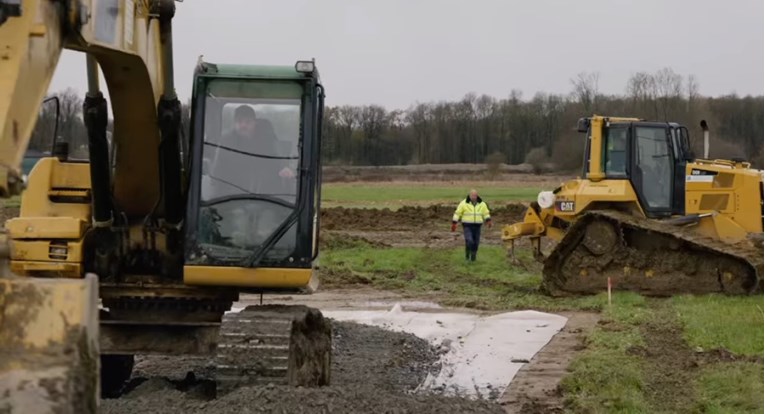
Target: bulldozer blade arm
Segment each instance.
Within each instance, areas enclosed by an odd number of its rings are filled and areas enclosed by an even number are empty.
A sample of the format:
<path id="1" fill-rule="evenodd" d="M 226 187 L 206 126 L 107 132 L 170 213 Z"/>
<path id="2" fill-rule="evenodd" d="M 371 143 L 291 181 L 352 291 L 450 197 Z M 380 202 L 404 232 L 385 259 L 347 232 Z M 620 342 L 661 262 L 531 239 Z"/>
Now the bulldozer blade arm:
<path id="1" fill-rule="evenodd" d="M 49 279 L 8 276 L 0 277 L 0 413 L 96 413 L 99 393 L 98 313 L 98 286 L 95 275 L 88 275 L 83 279 Z"/>

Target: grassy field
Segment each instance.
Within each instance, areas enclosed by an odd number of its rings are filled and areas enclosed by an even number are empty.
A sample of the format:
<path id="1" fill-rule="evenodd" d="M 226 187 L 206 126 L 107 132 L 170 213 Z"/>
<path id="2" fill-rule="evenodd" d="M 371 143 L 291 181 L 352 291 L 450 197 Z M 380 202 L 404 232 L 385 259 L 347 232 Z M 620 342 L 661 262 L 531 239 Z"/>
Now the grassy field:
<path id="1" fill-rule="evenodd" d="M 464 197 L 471 188 L 476 188 L 481 196 L 487 203 L 498 204 L 503 204 L 514 201 L 534 201 L 540 191 L 550 189 L 540 183 L 536 186 L 518 186 L 513 183 L 503 182 L 486 182 L 472 183 L 458 182 L 447 184 L 443 183 L 415 182 L 408 183 L 396 182 L 384 183 L 330 183 L 322 185 L 322 202 L 325 207 L 341 206 L 345 207 L 398 208 L 404 205 L 437 204 L 452 204 Z M 0 200 L 0 207 L 18 207 L 20 203 L 20 196 L 15 196 L 7 200 Z"/>
<path id="2" fill-rule="evenodd" d="M 745 297 L 703 296 L 681 296 L 673 299 L 680 320 L 685 327 L 684 336 L 686 340 L 691 346 L 706 350 L 724 347 L 735 354 L 749 356 L 763 356 L 763 296 Z"/>
<path id="3" fill-rule="evenodd" d="M 438 204 L 452 204 L 466 196 L 470 188 L 476 188 L 483 200 L 490 204 L 503 204 L 513 201 L 528 201 L 535 200 L 539 192 L 547 188 L 540 186 L 515 186 L 511 183 L 499 182 L 472 183 L 421 183 L 417 182 L 407 183 L 394 182 L 390 183 L 331 183 L 322 185 L 322 204 L 328 207 L 339 206 L 350 207 L 395 208 L 405 205 Z"/>
<path id="4" fill-rule="evenodd" d="M 602 322 L 588 339 L 588 347 L 571 366 L 571 374 L 563 380 L 563 389 L 571 410 L 575 412 L 618 412 L 630 413 L 683 412 L 744 413 L 763 412 L 763 336 L 762 313 L 758 309 L 764 297 L 737 298 L 716 296 L 681 296 L 670 299 L 648 299 L 635 295 L 625 296 L 614 302 L 613 308 L 604 309 Z"/>
<path id="5" fill-rule="evenodd" d="M 563 310 L 599 310 L 605 302 L 605 297 L 599 296 L 571 299 L 554 299 L 539 293 L 538 289 L 541 279 L 538 271 L 509 266 L 506 257 L 506 252 L 502 247 L 488 246 L 480 248 L 477 261 L 472 263 L 464 261 L 464 249 L 392 248 L 381 249 L 361 244 L 354 247 L 324 250 L 321 260 L 322 272 L 322 282 L 329 287 L 337 287 L 358 284 L 428 296 L 444 305 L 464 307 L 484 310 L 519 309 L 535 309 L 548 311 Z M 530 263 L 534 260 L 529 257 L 527 251 L 519 251 L 519 258 L 525 263 Z"/>
<path id="6" fill-rule="evenodd" d="M 0 200 L 0 208 L 16 208 L 20 207 L 21 200 L 21 196 L 13 196 L 12 198 Z"/>
<path id="7" fill-rule="evenodd" d="M 562 388 L 568 411 L 587 413 L 734 413 L 763 412 L 763 296 L 745 297 L 709 296 L 678 296 L 666 299 L 648 298 L 632 293 L 616 292 L 609 307 L 604 294 L 586 297 L 554 299 L 540 293 L 541 269 L 524 250 L 517 251 L 525 266 L 510 266 L 502 247 L 481 246 L 477 263 L 465 263 L 462 248 L 376 248 L 361 241 L 324 249 L 321 261 L 323 282 L 329 287 L 365 285 L 431 299 L 442 304 L 484 310 L 535 309 L 543 311 L 592 310 L 601 312 L 601 321 L 587 339 L 585 349 L 577 355 L 562 383 Z M 516 186 L 506 183 L 343 183 L 324 185 L 323 196 L 326 205 L 389 207 L 454 202 L 474 186 L 489 203 L 532 200 L 545 186 L 526 181 Z"/>
<path id="8" fill-rule="evenodd" d="M 329 288 L 357 285 L 393 290 L 448 305 L 485 310 L 533 309 L 544 311 L 593 310 L 602 312 L 601 322 L 587 339 L 585 350 L 578 354 L 561 385 L 569 412 L 594 413 L 698 413 L 743 413 L 763 411 L 763 297 L 681 296 L 668 299 L 647 298 L 633 293 L 617 292 L 610 307 L 604 295 L 575 298 L 554 299 L 539 293 L 540 270 L 525 250 L 518 253 L 526 267 L 511 267 L 502 248 L 490 246 L 481 247 L 477 263 L 465 263 L 462 249 L 396 248 L 373 247 L 361 241 L 324 249 L 321 261 L 323 283 Z"/>

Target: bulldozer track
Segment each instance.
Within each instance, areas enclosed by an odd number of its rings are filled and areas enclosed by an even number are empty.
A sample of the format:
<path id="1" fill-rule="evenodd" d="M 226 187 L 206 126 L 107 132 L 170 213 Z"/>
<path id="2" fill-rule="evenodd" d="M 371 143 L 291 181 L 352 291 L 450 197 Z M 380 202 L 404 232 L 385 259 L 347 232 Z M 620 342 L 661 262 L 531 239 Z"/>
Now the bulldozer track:
<path id="1" fill-rule="evenodd" d="M 330 380 L 331 346 L 331 329 L 330 322 L 324 318 L 318 310 L 302 306 L 265 305 L 248 307 L 239 312 L 228 313 L 224 315 L 221 327 L 215 362 L 217 390 L 218 395 L 222 395 L 242 386 L 254 385 L 279 384 L 301 386 L 317 386 L 328 385 Z"/>
<path id="2" fill-rule="evenodd" d="M 657 220 L 649 220 L 614 211 L 593 211 L 585 214 L 576 221 L 544 262 L 544 274 L 543 289 L 553 296 L 599 293 L 605 291 L 609 276 L 615 290 L 628 290 L 654 296 L 667 296 L 675 294 L 692 293 L 696 294 L 720 292 L 730 294 L 748 294 L 763 291 L 763 253 L 756 243 L 748 240 L 733 244 L 701 235 L 692 229 L 670 225 Z M 593 234 L 609 234 L 608 249 L 593 240 Z M 606 224 L 614 227 L 614 233 L 603 230 Z M 612 241 L 613 235 L 621 240 Z"/>

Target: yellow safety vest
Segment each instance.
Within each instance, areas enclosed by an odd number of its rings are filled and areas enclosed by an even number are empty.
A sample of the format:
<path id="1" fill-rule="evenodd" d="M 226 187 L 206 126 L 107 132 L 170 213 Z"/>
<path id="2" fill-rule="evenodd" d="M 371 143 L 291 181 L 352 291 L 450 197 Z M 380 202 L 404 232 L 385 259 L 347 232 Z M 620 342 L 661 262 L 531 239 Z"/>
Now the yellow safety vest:
<path id="1" fill-rule="evenodd" d="M 486 203 L 482 201 L 480 197 L 476 200 L 475 206 L 470 200 L 469 196 L 460 202 L 453 216 L 453 222 L 459 222 L 471 224 L 481 224 L 490 220 L 490 212 Z"/>

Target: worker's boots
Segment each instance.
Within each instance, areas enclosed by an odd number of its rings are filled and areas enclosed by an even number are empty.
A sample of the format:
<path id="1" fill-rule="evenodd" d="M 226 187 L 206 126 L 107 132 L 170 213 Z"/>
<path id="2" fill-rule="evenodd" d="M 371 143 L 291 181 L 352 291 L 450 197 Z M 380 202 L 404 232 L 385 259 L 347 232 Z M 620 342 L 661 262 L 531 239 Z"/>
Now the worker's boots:
<path id="1" fill-rule="evenodd" d="M 472 251 L 470 254 L 470 261 L 472 262 L 476 261 L 476 256 L 477 252 L 476 251 Z"/>
<path id="2" fill-rule="evenodd" d="M 471 254 L 469 247 L 466 247 L 465 250 L 465 260 L 470 262 Z"/>

